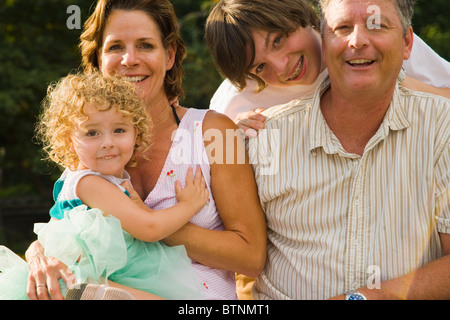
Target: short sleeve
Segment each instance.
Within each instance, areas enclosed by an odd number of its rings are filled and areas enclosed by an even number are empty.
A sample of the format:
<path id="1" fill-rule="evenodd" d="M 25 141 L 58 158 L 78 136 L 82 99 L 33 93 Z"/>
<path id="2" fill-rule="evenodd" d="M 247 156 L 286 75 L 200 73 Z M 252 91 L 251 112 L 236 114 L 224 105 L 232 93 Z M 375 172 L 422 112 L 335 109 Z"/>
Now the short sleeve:
<path id="1" fill-rule="evenodd" d="M 450 141 L 449 137 L 445 146 L 436 163 L 435 170 L 436 187 L 435 198 L 435 214 L 437 222 L 437 228 L 440 233 L 450 234 Z"/>

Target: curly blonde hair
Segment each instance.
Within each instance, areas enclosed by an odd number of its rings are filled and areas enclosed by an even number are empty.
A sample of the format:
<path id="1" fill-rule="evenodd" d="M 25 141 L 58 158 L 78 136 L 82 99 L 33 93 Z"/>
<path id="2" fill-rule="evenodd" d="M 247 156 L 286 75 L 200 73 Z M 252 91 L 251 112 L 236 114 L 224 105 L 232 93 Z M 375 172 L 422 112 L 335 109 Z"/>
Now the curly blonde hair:
<path id="1" fill-rule="evenodd" d="M 120 78 L 106 77 L 97 71 L 91 74 L 73 74 L 63 78 L 48 87 L 46 98 L 42 101 L 42 110 L 36 128 L 36 137 L 42 144 L 48 159 L 63 167 L 75 170 L 79 162 L 78 156 L 71 146 L 73 130 L 77 128 L 80 118 L 88 118 L 84 110 L 87 104 L 94 105 L 99 111 L 107 111 L 114 108 L 132 121 L 137 133 L 134 154 L 127 166 L 132 166 L 136 165 L 135 155 L 137 150 L 145 151 L 150 145 L 149 133 L 152 127 L 151 119 L 147 114 L 143 103 L 136 93 L 134 85 Z"/>

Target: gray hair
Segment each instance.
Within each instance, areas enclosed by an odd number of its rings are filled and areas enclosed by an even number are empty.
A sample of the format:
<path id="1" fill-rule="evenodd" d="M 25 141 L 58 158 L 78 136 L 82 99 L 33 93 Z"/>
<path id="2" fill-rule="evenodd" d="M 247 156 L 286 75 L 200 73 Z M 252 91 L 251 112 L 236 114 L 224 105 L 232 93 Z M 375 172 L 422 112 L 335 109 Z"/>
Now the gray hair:
<path id="1" fill-rule="evenodd" d="M 412 24 L 412 19 L 414 12 L 414 8 L 415 0 L 388 0 L 393 2 L 397 10 L 402 26 L 403 30 L 403 34 L 406 35 L 407 30 Z M 324 21 L 325 13 L 329 4 L 331 0 L 316 0 L 321 12 L 322 28 L 323 31 L 323 25 Z M 335 1 L 341 1 L 337 0 Z"/>

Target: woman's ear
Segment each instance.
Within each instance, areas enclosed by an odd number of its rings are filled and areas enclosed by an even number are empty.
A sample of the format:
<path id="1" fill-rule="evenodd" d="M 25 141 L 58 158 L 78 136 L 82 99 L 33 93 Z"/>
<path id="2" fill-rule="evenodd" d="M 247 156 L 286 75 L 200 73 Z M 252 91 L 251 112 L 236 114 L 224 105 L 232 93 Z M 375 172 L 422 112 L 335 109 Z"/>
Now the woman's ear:
<path id="1" fill-rule="evenodd" d="M 166 70 L 171 70 L 175 62 L 176 52 L 177 52 L 176 48 L 172 45 L 171 45 L 167 48 L 166 53 L 167 57 L 166 66 Z"/>

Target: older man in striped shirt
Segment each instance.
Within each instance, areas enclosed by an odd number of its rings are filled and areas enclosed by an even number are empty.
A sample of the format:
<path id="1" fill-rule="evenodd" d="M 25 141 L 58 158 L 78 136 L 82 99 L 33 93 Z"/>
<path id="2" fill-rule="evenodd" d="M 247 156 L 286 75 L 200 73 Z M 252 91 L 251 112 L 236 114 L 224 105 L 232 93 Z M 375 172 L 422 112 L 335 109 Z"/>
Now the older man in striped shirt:
<path id="1" fill-rule="evenodd" d="M 330 74 L 312 96 L 270 109 L 264 113 L 267 117 L 266 129 L 249 142 L 249 153 L 259 188 L 260 199 L 266 214 L 268 226 L 268 257 L 265 269 L 255 282 L 252 296 L 257 299 L 425 299 L 450 298 L 450 139 L 449 99 L 399 87 L 396 80 L 403 62 L 411 52 L 413 33 L 410 24 L 413 12 L 413 0 L 322 0 L 321 5 L 324 16 L 322 31 L 324 56 Z"/>

